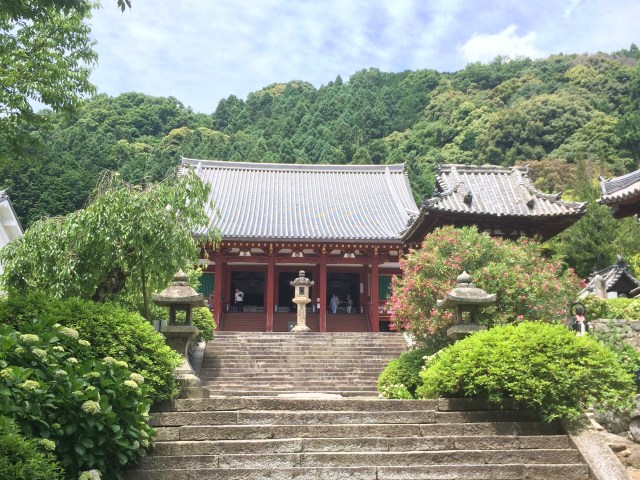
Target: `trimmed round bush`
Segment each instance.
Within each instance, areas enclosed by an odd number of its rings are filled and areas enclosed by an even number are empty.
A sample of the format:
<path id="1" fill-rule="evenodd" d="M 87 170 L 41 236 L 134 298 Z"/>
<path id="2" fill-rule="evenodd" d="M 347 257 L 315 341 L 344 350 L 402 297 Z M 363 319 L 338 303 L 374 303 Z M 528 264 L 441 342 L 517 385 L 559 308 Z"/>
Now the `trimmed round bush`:
<path id="1" fill-rule="evenodd" d="M 81 338 L 77 330 L 46 320 L 33 320 L 28 334 L 5 325 L 0 326 L 0 412 L 14 420 L 27 437 L 43 439 L 71 478 L 75 478 L 84 471 L 97 469 L 105 480 L 120 479 L 122 466 L 137 459 L 151 446 L 150 439 L 154 433 L 147 421 L 151 403 L 144 377 L 135 371 L 131 371 L 127 363 L 112 357 L 96 358 L 89 342 Z"/>
<path id="2" fill-rule="evenodd" d="M 52 446 L 47 441 L 27 438 L 21 434 L 19 429 L 13 420 L 0 415 L 0 478 L 10 480 L 60 480 L 64 478 L 63 471 L 56 459 L 47 449 Z"/>
<path id="3" fill-rule="evenodd" d="M 524 322 L 518 325 L 499 326 L 484 332 L 478 332 L 442 350 L 429 361 L 420 375 L 424 384 L 417 389 L 416 395 L 421 398 L 452 397 L 466 397 L 483 398 L 498 404 L 503 398 L 516 399 L 523 407 L 537 411 L 544 420 L 549 421 L 562 418 L 575 419 L 588 408 L 594 406 L 614 411 L 622 411 L 632 408 L 635 388 L 633 375 L 619 364 L 616 354 L 592 336 L 577 337 L 574 332 L 559 324 L 547 324 L 536 322 Z"/>
<path id="4" fill-rule="evenodd" d="M 389 362 L 377 380 L 377 387 L 380 394 L 385 398 L 398 399 L 410 399 L 414 398 L 416 389 L 422 382 L 419 374 L 425 364 L 424 357 L 429 355 L 434 352 L 424 349 L 417 349 L 403 353 L 400 357 Z"/>
<path id="5" fill-rule="evenodd" d="M 28 333 L 32 319 L 38 318 L 77 329 L 81 337 L 90 341 L 93 354 L 98 358 L 111 357 L 127 362 L 131 369 L 144 377 L 149 396 L 153 402 L 173 398 L 178 392 L 178 385 L 174 375 L 174 370 L 182 358 L 166 344 L 163 336 L 154 330 L 153 326 L 138 314 L 112 304 L 97 303 L 79 299 L 51 299 L 34 293 L 24 296 L 12 296 L 0 302 L 0 322 L 15 326 L 24 333 Z"/>

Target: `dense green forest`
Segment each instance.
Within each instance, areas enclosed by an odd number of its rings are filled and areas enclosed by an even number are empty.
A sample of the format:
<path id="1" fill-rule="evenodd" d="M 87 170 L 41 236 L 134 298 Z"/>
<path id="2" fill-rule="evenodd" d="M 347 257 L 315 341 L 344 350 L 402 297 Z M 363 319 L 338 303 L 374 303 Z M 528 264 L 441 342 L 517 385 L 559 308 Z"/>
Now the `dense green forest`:
<path id="1" fill-rule="evenodd" d="M 61 215 L 83 207 L 103 169 L 117 170 L 125 180 L 136 183 L 161 179 L 177 165 L 181 157 L 258 162 L 356 164 L 406 163 L 417 202 L 431 194 L 434 184 L 433 170 L 436 163 L 493 164 L 528 164 L 541 191 L 565 191 L 565 198 L 592 201 L 599 196 L 596 177 L 618 175 L 640 167 L 640 50 L 634 46 L 612 54 L 556 55 L 540 60 L 499 58 L 488 64 L 473 63 L 452 74 L 426 70 L 386 73 L 374 68 L 355 73 L 345 82 L 339 77 L 318 89 L 303 80 L 270 85 L 242 99 L 232 96 L 220 101 L 213 114 L 195 113 L 174 98 L 159 98 L 131 92 L 114 98 L 99 94 L 84 102 L 73 115 L 42 112 L 43 122 L 32 128 L 20 158 L 5 159 L 0 165 L 0 177 L 10 194 L 24 228 L 42 216 Z M 631 257 L 639 251 L 640 230 L 636 220 L 614 221 L 607 210 L 591 202 L 588 216 L 563 236 L 549 243 L 549 253 L 563 256 L 582 276 L 613 261 L 616 252 Z"/>

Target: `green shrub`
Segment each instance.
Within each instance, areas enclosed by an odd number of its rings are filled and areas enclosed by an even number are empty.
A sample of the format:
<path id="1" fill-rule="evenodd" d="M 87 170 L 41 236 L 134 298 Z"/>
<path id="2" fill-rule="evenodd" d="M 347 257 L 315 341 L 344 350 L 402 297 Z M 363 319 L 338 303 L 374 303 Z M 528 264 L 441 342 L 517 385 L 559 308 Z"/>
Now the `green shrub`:
<path id="1" fill-rule="evenodd" d="M 24 297 L 11 295 L 8 299 L 0 300 L 0 323 L 10 324 L 21 330 L 28 327 L 32 319 L 37 318 L 47 319 L 78 330 L 81 336 L 91 342 L 93 352 L 97 358 L 112 357 L 127 362 L 133 370 L 144 376 L 149 396 L 154 402 L 174 397 L 179 389 L 173 373 L 182 358 L 166 344 L 163 337 L 141 316 L 114 305 L 99 303 L 78 299 L 57 300 L 47 298 L 41 295 L 30 294 Z"/>
<path id="2" fill-rule="evenodd" d="M 20 432 L 14 421 L 4 416 L 0 416 L 0 478 L 9 480 L 60 480 L 64 478 L 63 471 L 53 455 L 45 450 L 52 445 L 35 439 L 25 438 Z"/>
<path id="3" fill-rule="evenodd" d="M 587 317 L 590 319 L 613 319 L 636 320 L 640 320 L 640 299 L 620 298 L 603 299 L 599 298 L 594 295 L 589 295 L 582 300 L 586 310 Z"/>
<path id="4" fill-rule="evenodd" d="M 25 435 L 50 440 L 54 445 L 54 453 L 68 474 L 76 478 L 83 470 L 98 469 L 105 480 L 121 478 L 120 472 L 123 465 L 140 457 L 149 446 L 153 430 L 147 424 L 148 412 L 151 402 L 143 376 L 129 370 L 125 362 L 109 357 L 97 360 L 89 342 L 79 338 L 76 330 L 56 324 L 51 320 L 35 320 L 19 332 L 8 326 L 0 326 L 0 412 L 15 420 Z"/>
<path id="5" fill-rule="evenodd" d="M 454 320 L 452 311 L 437 308 L 436 301 L 441 299 L 455 286 L 457 277 L 465 270 L 472 276 L 474 284 L 488 292 L 498 294 L 495 305 L 483 309 L 480 314 L 480 323 L 488 326 L 519 322 L 525 320 L 558 321 L 566 318 L 569 305 L 581 287 L 580 281 L 573 271 L 542 257 L 540 244 L 528 239 L 521 239 L 516 242 L 492 237 L 471 227 L 458 228 L 445 227 L 436 230 L 426 237 L 420 249 L 411 251 L 402 261 L 403 276 L 395 276 L 393 280 L 393 293 L 391 301 L 392 318 L 395 328 L 407 330 L 414 334 L 419 341 L 423 342 L 430 336 L 444 336 Z"/>
<path id="6" fill-rule="evenodd" d="M 379 377 L 377 383 L 378 392 L 385 398 L 402 398 L 409 399 L 414 398 L 416 389 L 421 383 L 420 372 L 424 364 L 424 357 L 433 352 L 423 349 L 417 349 L 403 353 L 400 357 L 389 362 Z"/>
<path id="7" fill-rule="evenodd" d="M 196 340 L 199 341 L 208 341 L 213 340 L 215 324 L 212 313 L 208 307 L 197 307 L 192 310 L 192 324 L 198 328 L 199 334 Z M 184 311 L 179 311 L 176 315 L 176 323 L 184 323 L 186 318 Z"/>
<path id="8" fill-rule="evenodd" d="M 515 399 L 525 407 L 538 412 L 544 420 L 549 421 L 560 418 L 575 418 L 592 405 L 616 411 L 632 408 L 635 390 L 634 377 L 622 368 L 613 352 L 592 336 L 577 337 L 572 331 L 563 326 L 529 322 L 524 322 L 518 325 L 495 327 L 487 331 L 476 333 L 439 352 L 427 365 L 421 376 L 423 383 L 416 395 L 423 398 L 446 397 L 480 397 L 496 403 L 505 398 Z"/>

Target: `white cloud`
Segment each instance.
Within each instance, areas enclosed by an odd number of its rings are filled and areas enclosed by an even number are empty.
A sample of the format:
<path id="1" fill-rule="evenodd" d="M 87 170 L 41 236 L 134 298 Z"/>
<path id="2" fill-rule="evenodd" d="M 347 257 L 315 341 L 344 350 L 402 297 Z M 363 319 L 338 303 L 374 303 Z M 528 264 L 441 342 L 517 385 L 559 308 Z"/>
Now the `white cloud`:
<path id="1" fill-rule="evenodd" d="M 573 12 L 573 11 L 581 2 L 581 0 L 569 0 L 569 4 L 565 10 L 564 12 L 564 16 L 565 18 L 569 18 Z"/>
<path id="2" fill-rule="evenodd" d="M 512 24 L 497 34 L 490 35 L 484 34 L 475 34 L 462 45 L 459 50 L 466 61 L 471 62 L 490 62 L 498 56 L 506 56 L 513 58 L 521 56 L 533 58 L 538 58 L 544 55 L 535 45 L 537 36 L 535 31 L 532 31 L 523 36 L 518 36 L 516 32 L 517 26 Z"/>
<path id="3" fill-rule="evenodd" d="M 469 61 L 491 61 L 498 55 L 538 57 L 557 52 L 610 51 L 627 47 L 637 39 L 636 18 L 640 17 L 640 3 L 636 0 L 543 0 L 533 8 L 530 0 L 489 0 L 485 2 L 466 0 L 322 0 L 223 0 L 134 0 L 132 9 L 120 14 L 113 1 L 105 1 L 102 9 L 95 12 L 93 33 L 98 42 L 99 63 L 92 77 L 99 91 L 114 95 L 127 91 L 137 91 L 156 96 L 174 96 L 197 111 L 212 113 L 220 99 L 233 94 L 241 98 L 271 83 L 300 79 L 318 86 L 333 80 L 338 73 L 346 80 L 356 71 L 371 67 L 394 72 L 427 68 L 449 71 L 460 69 Z M 495 25 L 510 26 L 495 34 Z M 519 36 L 516 25 L 527 33 Z"/>

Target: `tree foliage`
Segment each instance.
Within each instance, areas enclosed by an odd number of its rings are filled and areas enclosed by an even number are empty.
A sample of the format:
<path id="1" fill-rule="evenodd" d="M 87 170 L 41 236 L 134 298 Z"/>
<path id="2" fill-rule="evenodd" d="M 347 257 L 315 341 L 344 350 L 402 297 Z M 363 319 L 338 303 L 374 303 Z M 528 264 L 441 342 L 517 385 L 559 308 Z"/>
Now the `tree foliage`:
<path id="1" fill-rule="evenodd" d="M 408 252 L 402 263 L 402 277 L 393 277 L 392 320 L 396 328 L 410 331 L 421 341 L 426 343 L 434 341 L 431 337 L 442 338 L 454 320 L 452 311 L 437 308 L 436 301 L 444 297 L 455 286 L 457 277 L 465 270 L 473 277 L 473 283 L 487 292 L 497 294 L 497 302 L 493 306 L 482 309 L 479 322 L 487 326 L 531 320 L 551 322 L 566 318 L 569 306 L 581 284 L 573 272 L 564 268 L 560 263 L 550 261 L 542 257 L 540 244 L 523 238 L 517 242 L 491 237 L 486 233 L 481 233 L 470 227 L 459 229 L 445 226 L 428 235 L 419 249 Z"/>
<path id="2" fill-rule="evenodd" d="M 208 229 L 209 221 L 208 187 L 188 170 L 184 176 L 172 176 L 162 182 L 144 187 L 127 184 L 116 174 L 105 174 L 87 207 L 63 217 L 41 219 L 30 227 L 23 237 L 7 246 L 0 254 L 5 267 L 4 278 L 9 292 L 25 292 L 36 290 L 57 298 L 76 297 L 101 301 L 113 299 L 134 306 L 147 317 L 149 292 L 163 289 L 176 271 L 197 261 L 199 250 L 193 232 L 202 231 L 204 240 L 213 238 Z"/>

